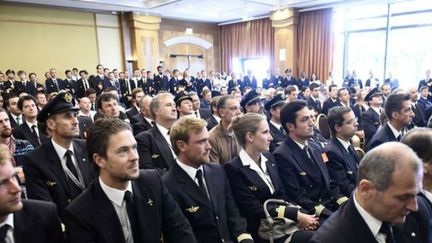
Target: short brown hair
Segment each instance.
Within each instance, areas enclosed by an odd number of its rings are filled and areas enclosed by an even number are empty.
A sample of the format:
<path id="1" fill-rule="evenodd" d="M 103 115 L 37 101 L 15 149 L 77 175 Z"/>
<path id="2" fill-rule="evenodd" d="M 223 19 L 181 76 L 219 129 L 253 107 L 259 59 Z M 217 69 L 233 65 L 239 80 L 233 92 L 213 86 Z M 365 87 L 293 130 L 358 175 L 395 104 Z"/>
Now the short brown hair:
<path id="1" fill-rule="evenodd" d="M 206 128 L 207 124 L 207 122 L 203 120 L 193 116 L 186 116 L 182 117 L 174 123 L 170 130 L 170 139 L 172 147 L 176 155 L 178 155 L 180 151 L 179 151 L 177 147 L 176 142 L 180 140 L 185 142 L 187 143 L 189 139 L 189 133 L 192 132 L 197 133 L 201 132 L 203 128 Z"/>

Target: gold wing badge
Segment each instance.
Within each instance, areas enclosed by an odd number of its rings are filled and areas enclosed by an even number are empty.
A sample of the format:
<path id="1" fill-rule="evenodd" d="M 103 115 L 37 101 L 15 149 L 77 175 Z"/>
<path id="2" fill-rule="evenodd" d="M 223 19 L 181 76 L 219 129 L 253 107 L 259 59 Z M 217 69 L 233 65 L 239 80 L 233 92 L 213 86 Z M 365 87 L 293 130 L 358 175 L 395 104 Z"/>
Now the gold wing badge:
<path id="1" fill-rule="evenodd" d="M 190 208 L 186 208 L 185 210 L 190 213 L 196 213 L 198 211 L 199 207 L 200 206 L 191 206 Z"/>

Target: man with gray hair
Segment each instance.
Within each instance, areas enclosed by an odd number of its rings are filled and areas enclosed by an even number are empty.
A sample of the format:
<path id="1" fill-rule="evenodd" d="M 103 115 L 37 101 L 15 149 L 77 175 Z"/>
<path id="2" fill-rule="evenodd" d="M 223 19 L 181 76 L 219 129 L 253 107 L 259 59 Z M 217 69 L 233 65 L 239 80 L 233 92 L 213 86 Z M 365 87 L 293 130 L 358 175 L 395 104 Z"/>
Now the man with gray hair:
<path id="1" fill-rule="evenodd" d="M 175 163 L 176 157 L 172 148 L 169 133 L 171 127 L 177 119 L 176 103 L 174 101 L 172 94 L 168 93 L 160 93 L 154 97 L 150 103 L 150 111 L 154 120 L 154 126 L 148 130 L 136 135 L 136 138 L 138 146 L 140 169 L 147 169 L 156 168 L 165 171 L 172 167 Z"/>
<path id="2" fill-rule="evenodd" d="M 419 158 L 408 146 L 395 142 L 389 142 L 379 146 L 367 153 L 361 162 L 358 171 L 357 186 L 349 201 L 328 219 L 318 230 L 314 235 L 311 242 L 316 243 L 343 243 L 348 242 L 353 243 L 376 242 L 380 243 L 397 242 L 429 242 L 428 231 L 430 227 L 427 210 L 423 201 L 418 200 L 417 195 L 420 191 L 422 186 L 423 167 Z"/>

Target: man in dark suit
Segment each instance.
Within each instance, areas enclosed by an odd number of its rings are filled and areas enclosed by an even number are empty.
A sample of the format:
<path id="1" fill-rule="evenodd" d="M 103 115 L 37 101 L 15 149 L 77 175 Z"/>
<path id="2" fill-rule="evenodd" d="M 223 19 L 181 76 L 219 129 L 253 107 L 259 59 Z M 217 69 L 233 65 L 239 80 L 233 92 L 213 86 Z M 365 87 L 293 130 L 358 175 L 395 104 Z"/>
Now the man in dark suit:
<path id="1" fill-rule="evenodd" d="M 62 81 L 62 85 L 64 90 L 72 94 L 75 99 L 77 98 L 77 81 L 73 79 L 72 71 L 70 70 L 66 70 L 65 73 L 66 78 L 63 80 Z"/>
<path id="2" fill-rule="evenodd" d="M 328 144 L 325 148 L 325 152 L 329 160 L 328 167 L 330 176 L 335 183 L 339 188 L 342 194 L 348 197 L 350 196 L 356 185 L 357 171 L 358 165 L 360 161 L 358 156 L 352 145 L 350 144 L 350 140 L 356 133 L 358 124 L 355 116 L 352 110 L 348 107 L 335 107 L 330 109 L 328 119 L 329 125 L 332 135 L 332 137 Z"/>
<path id="3" fill-rule="evenodd" d="M 291 68 L 287 68 L 285 71 L 285 75 L 286 75 L 284 79 L 283 77 L 282 86 L 283 88 L 288 87 L 290 85 L 297 85 L 298 88 L 298 83 L 296 79 L 292 76 L 292 70 Z"/>
<path id="4" fill-rule="evenodd" d="M 47 94 L 50 94 L 54 92 L 59 92 L 62 88 L 61 79 L 57 78 L 57 74 L 56 69 L 52 68 L 49 70 L 50 74 L 50 78 L 48 78 L 45 82 L 45 87 Z"/>
<path id="5" fill-rule="evenodd" d="M 307 107 L 305 101 L 295 101 L 285 104 L 281 111 L 281 124 L 284 124 L 284 128 L 288 135 L 284 142 L 274 151 L 275 158 L 281 179 L 288 197 L 310 213 L 314 214 L 322 219 L 329 217 L 339 206 L 346 202 L 348 198 L 340 194 L 339 189 L 331 180 L 329 174 L 326 164 L 328 159 L 321 154 L 321 148 L 316 143 L 307 140 L 313 136 L 314 121 L 315 121 L 313 113 Z"/>
<path id="6" fill-rule="evenodd" d="M 268 112 L 270 119 L 268 120 L 269 130 L 271 135 L 273 139 L 270 144 L 270 152 L 272 152 L 284 141 L 286 137 L 286 133 L 281 123 L 280 122 L 280 112 L 282 107 L 285 103 L 285 100 L 283 99 L 281 94 L 279 94 L 265 104 L 265 108 Z"/>
<path id="7" fill-rule="evenodd" d="M 140 109 L 138 105 L 138 100 L 139 100 L 145 95 L 142 89 L 141 88 L 137 88 L 132 91 L 132 94 L 130 104 L 131 104 L 129 109 L 125 111 L 126 114 L 129 120 L 131 121 L 133 116 L 134 116 L 140 113 Z M 132 122 L 131 124 L 133 124 Z"/>
<path id="8" fill-rule="evenodd" d="M 21 200 L 22 189 L 17 180 L 17 171 L 13 166 L 11 162 L 11 157 L 9 151 L 4 147 L 0 147 L 0 181 L 1 185 L 0 190 L 0 242 L 7 242 L 22 243 L 26 242 L 39 243 L 56 242 L 60 243 L 64 241 L 61 228 L 61 223 L 57 213 L 56 207 L 54 203 L 32 200 Z"/>
<path id="9" fill-rule="evenodd" d="M 118 81 L 116 80 L 113 72 L 109 72 L 108 74 L 108 78 L 104 80 L 103 87 L 104 90 L 111 87 L 112 88 L 117 91 L 117 92 L 120 97 L 120 85 Z"/>
<path id="10" fill-rule="evenodd" d="M 329 86 L 329 97 L 323 104 L 322 113 L 326 115 L 328 114 L 328 112 L 330 109 L 338 104 L 338 98 L 337 100 L 338 92 L 338 86 L 334 84 Z"/>
<path id="11" fill-rule="evenodd" d="M 179 71 L 178 69 L 174 69 L 172 73 L 172 77 L 170 78 L 169 85 L 169 92 L 174 95 L 176 94 L 176 89 L 179 83 Z"/>
<path id="12" fill-rule="evenodd" d="M 310 84 L 309 80 L 307 79 L 307 75 L 305 71 L 302 71 L 300 74 L 300 76 L 298 80 L 297 81 L 297 85 L 300 90 L 302 87 L 309 86 Z"/>
<path id="13" fill-rule="evenodd" d="M 85 93 L 88 88 L 91 88 L 90 83 L 88 79 L 88 73 L 86 70 L 82 70 L 79 72 L 80 78 L 77 82 L 77 98 L 79 99 L 86 96 Z"/>
<path id="14" fill-rule="evenodd" d="M 432 106 L 432 102 L 428 99 L 429 91 L 429 87 L 427 86 L 422 86 L 419 90 L 420 96 L 418 100 L 418 103 L 422 106 L 423 110 L 425 110 L 429 107 Z M 427 119 L 429 119 L 429 117 L 424 117 Z"/>
<path id="15" fill-rule="evenodd" d="M 5 106 L 8 112 L 9 117 L 11 126 L 12 128 L 13 129 L 21 124 L 25 121 L 25 117 L 23 116 L 21 111 L 18 107 L 18 103 L 19 97 L 15 94 L 12 93 L 5 96 Z"/>
<path id="16" fill-rule="evenodd" d="M 159 243 L 163 233 L 163 242 L 196 243 L 189 223 L 161 181 L 158 173 L 153 170 L 139 170 L 138 161 L 137 145 L 129 125 L 118 119 L 103 119 L 95 122 L 93 129 L 89 131 L 87 142 L 87 150 L 92 159 L 99 169 L 99 177 L 73 202 L 66 208 L 64 221 L 66 226 L 68 238 L 71 243 L 91 242 L 106 243 L 121 243 L 134 242 Z"/>
<path id="17" fill-rule="evenodd" d="M 175 152 L 177 156 L 176 164 L 163 176 L 163 181 L 176 201 L 184 214 L 191 224 L 196 237 L 199 242 L 204 242 L 208 243 L 217 242 L 253 242 L 251 235 L 246 232 L 246 223 L 245 219 L 241 217 L 237 207 L 231 194 L 230 186 L 224 172 L 223 167 L 219 164 L 213 163 L 209 163 L 209 157 L 210 145 L 208 142 L 208 132 L 206 128 L 206 122 L 196 117 L 189 116 L 181 118 L 175 123 L 171 129 L 170 138 Z"/>
<path id="18" fill-rule="evenodd" d="M 244 86 L 243 87 L 243 83 L 242 80 L 241 80 L 237 78 L 237 74 L 235 72 L 231 73 L 231 78 L 228 82 L 228 88 L 229 92 L 235 88 L 239 88 L 241 91 Z"/>
<path id="19" fill-rule="evenodd" d="M 13 130 L 13 134 L 15 138 L 26 140 L 32 144 L 34 148 L 40 147 L 40 145 L 49 141 L 49 138 L 41 132 L 38 124 L 37 119 L 38 111 L 35 98 L 31 95 L 27 95 L 21 97 L 18 101 L 18 107 L 22 112 L 22 113 L 26 118 L 25 122 L 18 126 Z"/>
<path id="20" fill-rule="evenodd" d="M 24 171 L 26 178 L 26 185 L 29 198 L 55 202 L 61 217 L 65 207 L 83 191 L 88 186 L 95 175 L 93 165 L 88 161 L 85 149 L 85 141 L 75 138 L 79 136 L 79 132 L 77 116 L 77 108 L 74 108 L 71 102 L 73 98 L 70 93 L 60 92 L 54 99 L 47 103 L 37 116 L 38 121 L 45 124 L 51 135 L 51 140 L 25 156 Z"/>
<path id="21" fill-rule="evenodd" d="M 133 131 L 133 132 L 135 136 L 144 131 L 146 131 L 153 127 L 153 120 L 152 115 L 150 111 L 150 104 L 152 100 L 152 96 L 144 95 L 146 96 L 142 97 L 138 100 L 138 104 L 140 111 L 141 112 L 137 114 L 130 119 L 132 125 Z"/>
<path id="22" fill-rule="evenodd" d="M 210 108 L 212 115 L 206 120 L 207 124 L 207 128 L 209 132 L 211 129 L 219 124 L 221 118 L 220 117 L 217 110 L 217 104 L 220 97 L 221 96 L 216 96 L 215 98 L 214 96 L 210 102 Z"/>
<path id="23" fill-rule="evenodd" d="M 372 137 L 376 132 L 380 126 L 380 116 L 382 112 L 383 97 L 382 93 L 377 90 L 379 89 L 372 89 L 365 97 L 365 101 L 368 102 L 369 107 L 367 111 L 364 112 L 360 118 L 359 122 L 361 130 L 363 130 L 365 134 L 365 144 L 368 144 Z"/>
<path id="24" fill-rule="evenodd" d="M 107 77 L 104 74 L 104 66 L 100 64 L 98 64 L 96 68 L 97 70 L 97 75 L 95 75 L 92 81 L 91 87 L 96 90 L 97 94 L 97 95 L 101 94 L 104 88 L 105 79 L 107 81 L 109 81 Z"/>
<path id="25" fill-rule="evenodd" d="M 176 157 L 172 148 L 169 138 L 169 130 L 177 118 L 177 112 L 174 100 L 170 93 L 161 93 L 152 98 L 150 105 L 150 111 L 154 119 L 155 125 L 150 129 L 137 135 L 136 138 L 138 145 L 138 149 L 140 160 L 140 168 L 145 169 L 156 168 L 162 171 L 166 171 L 174 165 Z"/>
<path id="26" fill-rule="evenodd" d="M 38 82 L 38 78 L 36 74 L 34 73 L 30 73 L 29 76 L 30 81 L 26 84 L 26 89 L 28 93 L 36 98 L 37 93 L 40 92 L 44 92 L 44 86 L 40 83 Z"/>
<path id="27" fill-rule="evenodd" d="M 194 115 L 198 118 L 205 120 L 206 120 L 210 117 L 212 113 L 211 113 L 210 109 L 202 108 L 200 108 L 200 104 L 201 102 L 199 96 L 194 92 L 190 92 L 189 95 L 192 99 L 192 103 L 193 115 Z"/>
<path id="28" fill-rule="evenodd" d="M 15 71 L 10 69 L 8 69 L 5 74 L 6 74 L 7 78 L 7 80 L 3 82 L 2 83 L 2 89 L 3 93 L 15 93 L 15 84 L 18 83 L 15 79 Z"/>
<path id="29" fill-rule="evenodd" d="M 421 127 L 425 127 L 427 124 L 427 120 L 425 117 L 425 112 L 422 106 L 418 101 L 419 97 L 419 95 L 416 88 L 412 87 L 413 88 L 408 89 L 409 95 L 410 93 L 410 98 L 411 108 L 414 114 L 414 116 L 412 122 L 412 126 Z"/>
<path id="30" fill-rule="evenodd" d="M 411 108 L 410 99 L 410 95 L 407 93 L 392 93 L 387 99 L 384 109 L 386 115 L 389 121 L 379 129 L 373 136 L 368 146 L 368 150 L 372 149 L 377 146 L 383 143 L 393 141 L 399 141 L 403 135 L 404 129 L 411 124 L 414 114 Z"/>
<path id="31" fill-rule="evenodd" d="M 431 242 L 427 237 L 430 226 L 428 213 L 417 198 L 417 194 L 421 191 L 422 171 L 422 166 L 421 162 L 414 152 L 407 146 L 400 143 L 391 142 L 380 146 L 365 155 L 359 168 L 356 190 L 347 203 L 324 223 L 313 236 L 311 243 L 341 243 L 350 242 L 354 243 L 375 242 Z"/>
<path id="32" fill-rule="evenodd" d="M 157 68 L 157 72 L 154 74 L 153 81 L 153 86 L 155 94 L 156 94 L 161 90 L 166 90 L 167 83 L 165 79 L 164 81 L 163 68 L 163 67 L 159 65 Z"/>
<path id="33" fill-rule="evenodd" d="M 318 84 L 314 83 L 313 82 L 310 86 L 311 95 L 308 97 L 306 101 L 309 108 L 314 110 L 316 113 L 316 115 L 320 114 L 322 111 L 322 106 L 321 102 L 319 98 L 320 88 Z"/>
<path id="34" fill-rule="evenodd" d="M 257 87 L 257 81 L 255 77 L 252 72 L 253 71 L 249 69 L 246 76 L 244 76 L 243 83 L 245 87 L 248 86 L 252 88 L 252 89 L 256 89 Z"/>

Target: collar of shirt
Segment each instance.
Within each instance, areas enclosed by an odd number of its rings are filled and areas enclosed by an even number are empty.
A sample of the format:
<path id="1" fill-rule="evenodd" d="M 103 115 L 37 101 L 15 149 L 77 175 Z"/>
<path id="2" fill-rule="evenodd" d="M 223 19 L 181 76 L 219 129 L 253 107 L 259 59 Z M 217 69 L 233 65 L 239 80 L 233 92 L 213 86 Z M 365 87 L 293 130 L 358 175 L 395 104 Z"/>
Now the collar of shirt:
<path id="1" fill-rule="evenodd" d="M 18 116 L 19 117 L 22 124 L 23 119 L 21 118 L 23 118 L 21 114 L 17 116 L 11 113 L 10 114 L 15 122 Z"/>
<path id="2" fill-rule="evenodd" d="M 281 129 L 281 124 L 279 124 L 271 120 L 270 119 L 270 123 L 274 126 L 279 130 Z"/>
<path id="3" fill-rule="evenodd" d="M 381 110 L 380 112 L 381 109 L 376 107 L 370 106 L 370 108 L 371 108 L 379 115 L 381 115 Z"/>
<path id="4" fill-rule="evenodd" d="M 298 142 L 293 139 L 292 139 L 301 149 L 301 150 L 305 149 L 303 148 L 308 145 L 307 141 L 306 140 L 304 144 L 302 144 Z"/>
<path id="5" fill-rule="evenodd" d="M 199 169 L 200 170 L 204 173 L 203 167 L 201 166 L 197 168 L 192 167 L 185 164 L 178 159 L 177 158 L 177 163 L 186 173 L 193 181 L 197 183 L 196 177 L 196 173 Z"/>
<path id="6" fill-rule="evenodd" d="M 152 126 L 153 126 L 153 120 L 148 118 L 144 116 L 143 116 L 146 121 Z"/>
<path id="7" fill-rule="evenodd" d="M 165 138 L 167 135 L 169 138 L 169 136 L 168 134 L 169 130 L 159 124 L 156 123 L 156 126 L 157 128 Z"/>
<path id="8" fill-rule="evenodd" d="M 52 139 L 51 139 L 53 146 L 60 159 L 62 160 L 67 150 L 72 150 L 70 151 L 74 152 L 73 145 L 73 143 L 71 143 L 70 147 L 67 149 L 64 148 L 58 144 Z"/>
<path id="9" fill-rule="evenodd" d="M 431 204 L 432 202 L 432 193 L 426 190 L 423 190 L 422 192 L 429 201 Z"/>
<path id="10" fill-rule="evenodd" d="M 343 140 L 337 137 L 336 137 L 338 141 L 342 144 L 345 149 L 349 152 L 349 150 L 348 149 L 351 144 L 350 143 Z"/>
<path id="11" fill-rule="evenodd" d="M 401 131 L 398 131 L 393 127 L 392 126 L 389 121 L 388 123 L 387 123 L 393 134 L 394 134 L 395 138 L 399 138 L 398 137 L 401 133 Z"/>
<path id="12" fill-rule="evenodd" d="M 242 149 L 239 154 L 239 156 L 243 165 L 244 166 L 248 166 L 253 170 L 257 171 L 259 173 L 263 173 L 261 172 L 267 173 L 267 169 L 266 165 L 267 159 L 262 153 L 260 153 L 261 163 L 261 169 L 258 165 L 247 153 L 244 149 Z"/>
<path id="13" fill-rule="evenodd" d="M 82 116 L 89 117 L 93 119 L 93 117 L 96 113 L 96 111 L 91 110 L 90 109 L 88 114 L 83 113 L 82 110 L 79 110 L 77 116 Z"/>
<path id="14" fill-rule="evenodd" d="M 221 119 L 221 118 L 215 115 L 212 115 L 219 124 Z"/>
<path id="15" fill-rule="evenodd" d="M 27 120 L 25 122 L 28 126 L 30 129 L 31 130 L 32 130 L 32 126 L 35 125 L 36 125 L 36 129 L 38 132 L 38 129 L 37 122 L 33 124 L 31 123 Z"/>
<path id="16" fill-rule="evenodd" d="M 413 105 L 414 109 L 417 103 L 417 101 L 415 102 L 410 101 L 412 107 Z"/>
<path id="17" fill-rule="evenodd" d="M 356 199 L 355 193 L 353 193 L 354 204 L 359 213 L 364 220 L 367 225 L 371 231 L 374 237 L 376 238 L 378 234 L 382 224 L 382 222 L 371 215 L 364 209 L 361 206 Z"/>
<path id="18" fill-rule="evenodd" d="M 107 185 L 102 181 L 101 177 L 99 177 L 99 181 L 102 189 L 109 199 L 111 201 L 115 204 L 119 206 L 121 206 L 124 200 L 124 195 L 126 191 L 131 191 L 129 192 L 133 193 L 130 179 L 128 182 L 128 184 L 126 190 L 121 190 L 114 188 L 111 187 Z"/>
<path id="19" fill-rule="evenodd" d="M 9 225 L 13 230 L 14 226 L 14 217 L 13 213 L 9 213 L 6 219 L 6 220 L 1 223 L 0 222 L 0 227 L 4 226 L 5 225 Z"/>

